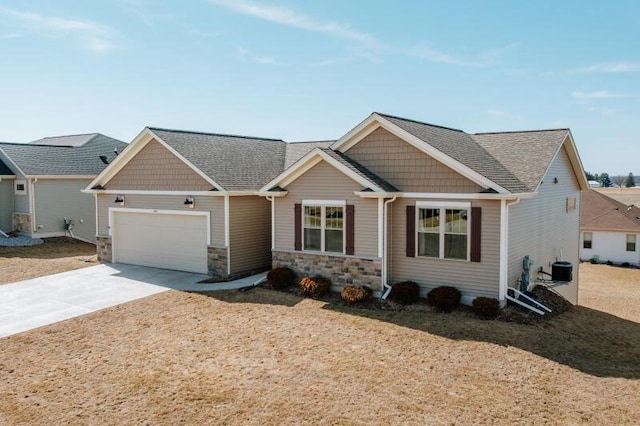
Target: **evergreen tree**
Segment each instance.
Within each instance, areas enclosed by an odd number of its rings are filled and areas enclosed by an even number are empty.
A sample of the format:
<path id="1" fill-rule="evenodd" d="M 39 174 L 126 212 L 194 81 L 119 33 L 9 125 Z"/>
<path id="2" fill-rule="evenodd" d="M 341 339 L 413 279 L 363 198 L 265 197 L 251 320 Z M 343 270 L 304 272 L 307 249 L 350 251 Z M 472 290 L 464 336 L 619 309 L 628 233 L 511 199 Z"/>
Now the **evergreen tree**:
<path id="1" fill-rule="evenodd" d="M 599 175 L 599 183 L 600 181 L 602 187 L 609 187 L 613 186 L 613 184 L 608 174 L 609 173 L 604 172 Z"/>
<path id="2" fill-rule="evenodd" d="M 587 171 L 585 171 L 586 180 L 591 181 L 597 180 L 596 176 Z"/>
<path id="3" fill-rule="evenodd" d="M 635 181 L 633 173 L 629 173 L 625 182 L 625 186 L 629 188 L 630 187 L 635 187 Z"/>

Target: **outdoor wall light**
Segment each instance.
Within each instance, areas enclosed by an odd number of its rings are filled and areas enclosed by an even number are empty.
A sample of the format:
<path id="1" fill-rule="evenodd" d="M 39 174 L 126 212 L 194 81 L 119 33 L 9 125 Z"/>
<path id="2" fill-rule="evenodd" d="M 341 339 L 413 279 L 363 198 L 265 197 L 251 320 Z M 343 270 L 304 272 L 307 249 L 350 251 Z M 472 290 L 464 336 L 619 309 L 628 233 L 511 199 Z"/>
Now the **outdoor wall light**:
<path id="1" fill-rule="evenodd" d="M 194 198 L 191 196 L 187 196 L 187 197 L 184 202 L 184 205 L 188 206 L 188 207 L 193 209 L 194 207 Z"/>
<path id="2" fill-rule="evenodd" d="M 554 182 L 553 180 L 554 184 L 557 184 L 559 181 L 557 177 L 554 177 Z"/>
<path id="3" fill-rule="evenodd" d="M 124 195 L 117 195 L 116 199 L 114 201 L 115 203 L 119 203 L 122 206 L 126 205 L 125 204 L 125 199 Z"/>

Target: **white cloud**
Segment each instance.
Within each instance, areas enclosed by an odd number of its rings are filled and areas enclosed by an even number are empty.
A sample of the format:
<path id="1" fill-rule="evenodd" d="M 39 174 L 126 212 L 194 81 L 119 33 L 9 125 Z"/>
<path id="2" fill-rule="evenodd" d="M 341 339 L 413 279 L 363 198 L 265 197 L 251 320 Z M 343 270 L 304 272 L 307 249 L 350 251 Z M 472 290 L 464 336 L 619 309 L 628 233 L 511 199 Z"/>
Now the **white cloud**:
<path id="1" fill-rule="evenodd" d="M 577 73 L 627 73 L 640 72 L 640 62 L 612 62 L 610 63 L 598 63 L 588 66 L 572 70 L 572 72 Z"/>
<path id="2" fill-rule="evenodd" d="M 113 30 L 108 26 L 88 20 L 69 19 L 52 16 L 46 16 L 31 12 L 27 12 L 6 8 L 0 7 L 0 13 L 13 19 L 22 29 L 34 32 L 47 37 L 60 38 L 73 35 L 80 38 L 85 48 L 98 53 L 104 53 L 116 49 L 117 45 L 113 41 Z"/>
<path id="3" fill-rule="evenodd" d="M 288 65 L 279 61 L 277 59 L 275 56 L 263 56 L 257 55 L 239 46 L 235 46 L 237 51 L 243 59 L 266 65 L 276 65 L 283 66 Z"/>
<path id="4" fill-rule="evenodd" d="M 604 99 L 613 99 L 630 98 L 634 98 L 638 96 L 627 93 L 615 93 L 604 90 L 600 90 L 598 91 L 588 92 L 576 91 L 572 92 L 571 96 L 575 99 L 581 100 Z"/>
<path id="5" fill-rule="evenodd" d="M 320 33 L 357 43 L 362 49 L 354 50 L 355 55 L 377 63 L 381 61 L 379 54 L 387 53 L 423 59 L 430 61 L 465 67 L 483 67 L 491 65 L 498 56 L 518 46 L 517 44 L 513 43 L 501 48 L 487 50 L 470 59 L 457 57 L 425 44 L 418 45 L 408 48 L 392 46 L 385 43 L 368 33 L 360 31 L 347 24 L 335 22 L 324 22 L 288 8 L 258 4 L 244 0 L 207 0 L 212 4 L 220 6 L 235 12 L 289 27 Z"/>
<path id="6" fill-rule="evenodd" d="M 522 120 L 522 116 L 518 115 L 498 109 L 494 108 L 493 108 L 486 110 L 487 114 L 497 117 L 513 120 Z"/>

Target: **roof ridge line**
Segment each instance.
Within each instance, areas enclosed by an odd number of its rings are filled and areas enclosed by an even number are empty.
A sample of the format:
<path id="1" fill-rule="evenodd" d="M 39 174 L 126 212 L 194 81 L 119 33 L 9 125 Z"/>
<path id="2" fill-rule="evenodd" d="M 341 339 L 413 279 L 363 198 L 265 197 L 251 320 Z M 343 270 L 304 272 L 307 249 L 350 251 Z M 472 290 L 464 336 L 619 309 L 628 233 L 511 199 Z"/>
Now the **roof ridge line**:
<path id="1" fill-rule="evenodd" d="M 91 135 L 95 135 L 93 136 L 100 134 L 99 132 L 92 132 L 88 133 L 74 134 L 67 135 L 47 136 L 35 140 L 45 139 L 58 138 L 67 137 L 86 136 Z"/>
<path id="2" fill-rule="evenodd" d="M 191 134 L 195 134 L 213 136 L 233 137 L 238 138 L 260 140 L 273 141 L 286 143 L 284 140 L 280 139 L 260 137 L 249 136 L 245 135 L 239 135 L 218 133 L 206 132 L 186 130 L 164 128 L 148 126 L 146 128 L 153 131 L 154 130 L 170 132 Z"/>
<path id="3" fill-rule="evenodd" d="M 374 113 L 384 117 L 389 117 L 406 121 L 437 128 L 454 131 L 462 133 L 466 133 L 466 132 L 460 129 L 429 123 L 407 118 L 379 112 L 374 112 Z"/>
<path id="4" fill-rule="evenodd" d="M 524 133 L 549 132 L 552 131 L 568 131 L 571 129 L 567 128 L 552 128 L 548 129 L 531 130 L 511 131 L 489 132 L 481 132 L 470 134 L 473 135 L 478 135 L 499 134 L 503 134 Z"/>
<path id="5" fill-rule="evenodd" d="M 29 142 L 0 142 L 0 145 L 24 146 L 29 147 L 39 147 L 60 148 L 74 148 L 73 146 L 67 145 L 57 145 L 41 144 L 37 144 Z"/>

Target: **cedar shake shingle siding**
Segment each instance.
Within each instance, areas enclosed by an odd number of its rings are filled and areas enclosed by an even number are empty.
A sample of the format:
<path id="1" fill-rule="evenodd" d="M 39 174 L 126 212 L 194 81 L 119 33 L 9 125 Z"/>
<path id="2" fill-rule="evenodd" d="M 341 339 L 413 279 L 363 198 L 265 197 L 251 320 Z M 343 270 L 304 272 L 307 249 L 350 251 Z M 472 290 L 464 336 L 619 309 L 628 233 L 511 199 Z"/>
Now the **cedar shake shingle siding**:
<path id="1" fill-rule="evenodd" d="M 427 155 L 421 151 L 382 128 L 379 128 L 345 152 L 349 157 L 383 178 L 398 189 L 407 192 L 414 192 L 469 193 L 480 192 L 483 188 Z"/>
<path id="2" fill-rule="evenodd" d="M 107 189 L 120 190 L 172 190 L 207 191 L 213 188 L 212 184 L 208 182 L 186 164 L 158 142 L 153 139 L 108 182 L 103 186 Z"/>

